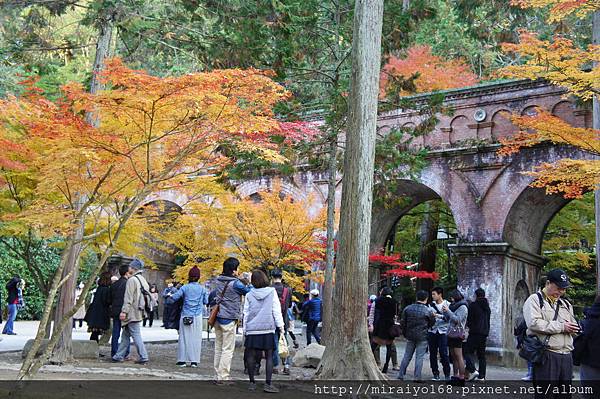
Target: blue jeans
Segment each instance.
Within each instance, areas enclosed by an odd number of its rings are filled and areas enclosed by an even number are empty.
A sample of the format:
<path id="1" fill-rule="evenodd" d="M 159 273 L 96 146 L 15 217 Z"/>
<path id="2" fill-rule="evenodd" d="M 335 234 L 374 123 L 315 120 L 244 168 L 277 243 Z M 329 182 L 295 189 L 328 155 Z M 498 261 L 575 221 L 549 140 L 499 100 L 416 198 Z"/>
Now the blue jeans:
<path id="1" fill-rule="evenodd" d="M 113 357 L 117 354 L 119 346 L 119 341 L 121 333 L 121 321 L 119 317 L 112 317 L 113 325 L 111 343 L 111 357 Z M 129 356 L 130 350 L 130 345 L 128 345 L 127 350 L 124 357 Z"/>
<path id="2" fill-rule="evenodd" d="M 439 376 L 438 361 L 438 351 L 440 356 L 444 374 L 446 378 L 450 378 L 450 365 L 448 348 L 447 339 L 447 334 L 443 334 L 435 333 L 428 332 L 428 341 L 430 356 L 430 364 L 431 370 L 434 376 Z"/>
<path id="3" fill-rule="evenodd" d="M 17 314 L 18 313 L 17 306 L 16 304 L 9 304 L 8 307 L 8 311 L 7 320 L 3 330 L 3 334 L 13 334 L 14 321 L 16 320 Z"/>
<path id="4" fill-rule="evenodd" d="M 121 337 L 121 341 L 117 352 L 113 358 L 115 360 L 122 361 L 125 357 L 130 345 L 130 339 L 133 338 L 134 344 L 138 352 L 139 360 L 148 361 L 148 355 L 142 338 L 141 331 L 141 321 L 136 322 L 130 322 L 123 327 L 123 331 Z"/>
<path id="5" fill-rule="evenodd" d="M 427 348 L 428 344 L 426 340 L 419 341 L 415 341 L 407 340 L 406 348 L 404 354 L 400 367 L 400 370 L 397 378 L 403 380 L 408 366 L 416 350 L 415 366 L 414 369 L 414 380 L 419 381 L 422 379 L 421 376 L 423 361 Z"/>

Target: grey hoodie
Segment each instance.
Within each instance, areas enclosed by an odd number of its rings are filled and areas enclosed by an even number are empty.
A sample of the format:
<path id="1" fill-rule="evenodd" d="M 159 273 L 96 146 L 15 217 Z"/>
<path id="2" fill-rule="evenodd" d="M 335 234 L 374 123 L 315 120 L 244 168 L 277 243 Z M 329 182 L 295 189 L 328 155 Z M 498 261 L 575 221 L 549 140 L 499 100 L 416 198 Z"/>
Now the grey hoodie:
<path id="1" fill-rule="evenodd" d="M 265 288 L 254 289 L 249 292 L 246 296 L 243 309 L 243 323 L 245 335 L 253 335 L 274 333 L 277 326 L 283 330 L 284 323 L 281 311 L 281 304 L 274 288 L 272 287 L 263 287 Z"/>

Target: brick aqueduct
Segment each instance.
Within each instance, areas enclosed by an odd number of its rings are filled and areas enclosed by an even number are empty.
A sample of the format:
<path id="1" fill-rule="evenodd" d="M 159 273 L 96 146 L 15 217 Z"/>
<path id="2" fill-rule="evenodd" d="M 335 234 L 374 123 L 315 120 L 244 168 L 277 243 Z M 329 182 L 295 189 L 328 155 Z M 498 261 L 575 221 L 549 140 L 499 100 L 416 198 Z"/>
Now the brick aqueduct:
<path id="1" fill-rule="evenodd" d="M 503 159 L 497 155 L 499 139 L 515 132 L 515 128 L 507 118 L 505 112 L 524 114 L 535 112 L 536 107 L 545 108 L 576 127 L 591 127 L 591 111 L 579 108 L 565 96 L 565 91 L 542 81 L 514 81 L 447 91 L 445 102 L 455 110 L 453 116 L 440 116 L 440 121 L 433 132 L 418 139 L 417 146 L 425 146 L 429 149 L 427 165 L 416 180 L 402 180 L 397 196 L 408 196 L 413 199 L 408 206 L 392 209 L 374 209 L 371 238 L 372 249 L 383 247 L 396 222 L 414 206 L 433 199 L 442 199 L 452 211 L 457 226 L 458 240 L 451 250 L 457 258 L 458 288 L 470 298 L 477 287 L 485 288 L 492 310 L 491 329 L 488 344 L 490 350 L 506 365 L 515 362 L 512 328 L 528 295 L 536 289 L 545 258 L 540 254 L 544 231 L 553 217 L 568 201 L 559 196 L 546 196 L 543 190 L 529 187 L 532 178 L 521 173 L 545 162 L 552 162 L 562 158 L 590 158 L 590 155 L 569 147 L 540 145 Z M 327 194 L 327 173 L 303 171 L 282 182 L 282 190 L 297 200 L 313 195 L 317 199 L 314 212 L 325 205 Z M 420 117 L 412 111 L 398 110 L 379 115 L 379 132 L 384 134 L 394 127 L 414 125 Z M 237 191 L 243 198 L 270 187 L 272 179 L 265 178 L 238 184 Z M 149 203 L 155 201 L 185 207 L 186 198 L 178 192 L 160 192 L 147 199 Z M 172 260 L 155 253 L 160 271 L 152 272 L 151 278 L 161 287 Z M 379 271 L 373 268 L 368 279 L 372 282 L 379 280 Z M 339 205 L 341 194 L 339 175 L 336 196 Z"/>

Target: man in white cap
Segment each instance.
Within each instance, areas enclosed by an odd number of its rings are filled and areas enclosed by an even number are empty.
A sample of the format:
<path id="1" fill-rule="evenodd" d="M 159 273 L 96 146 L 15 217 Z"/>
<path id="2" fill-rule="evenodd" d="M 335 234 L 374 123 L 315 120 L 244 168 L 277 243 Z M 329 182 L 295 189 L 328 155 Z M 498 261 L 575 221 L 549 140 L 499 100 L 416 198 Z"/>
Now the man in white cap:
<path id="1" fill-rule="evenodd" d="M 311 345 L 311 337 L 314 336 L 318 344 L 321 344 L 320 334 L 318 330 L 318 325 L 322 318 L 322 302 L 319 296 L 319 292 L 316 288 L 310 291 L 311 298 L 306 304 L 308 312 L 307 331 L 307 345 Z"/>

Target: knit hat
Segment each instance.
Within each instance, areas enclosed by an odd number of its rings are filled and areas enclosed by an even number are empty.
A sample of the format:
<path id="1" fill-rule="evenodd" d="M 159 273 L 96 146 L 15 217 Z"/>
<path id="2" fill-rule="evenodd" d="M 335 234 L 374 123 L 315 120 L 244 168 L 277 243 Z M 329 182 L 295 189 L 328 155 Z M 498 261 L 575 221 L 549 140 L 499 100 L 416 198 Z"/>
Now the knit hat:
<path id="1" fill-rule="evenodd" d="M 199 279 L 200 277 L 200 269 L 196 266 L 194 266 L 194 267 L 190 269 L 188 275 L 190 279 Z"/>
<path id="2" fill-rule="evenodd" d="M 140 270 L 144 268 L 144 262 L 139 259 L 135 258 L 130 262 L 129 267 L 130 267 L 137 270 Z"/>

